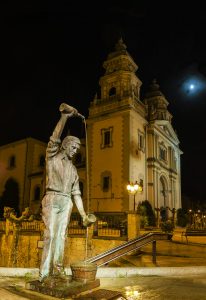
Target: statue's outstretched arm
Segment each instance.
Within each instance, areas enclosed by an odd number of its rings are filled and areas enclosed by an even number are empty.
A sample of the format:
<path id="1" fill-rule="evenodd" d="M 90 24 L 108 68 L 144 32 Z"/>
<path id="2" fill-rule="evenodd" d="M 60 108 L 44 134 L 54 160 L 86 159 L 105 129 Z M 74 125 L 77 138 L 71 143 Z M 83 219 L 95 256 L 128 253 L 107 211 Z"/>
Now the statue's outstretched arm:
<path id="1" fill-rule="evenodd" d="M 61 111 L 61 116 L 59 121 L 58 122 L 52 134 L 52 139 L 55 140 L 55 141 L 60 139 L 61 135 L 68 118 L 79 115 L 78 111 L 74 108 L 65 103 L 62 103 L 59 108 L 60 113 Z"/>
<path id="2" fill-rule="evenodd" d="M 69 118 L 69 114 L 61 113 L 61 116 L 52 134 L 51 139 L 51 140 L 56 141 L 60 139 L 62 133 L 68 118 Z"/>

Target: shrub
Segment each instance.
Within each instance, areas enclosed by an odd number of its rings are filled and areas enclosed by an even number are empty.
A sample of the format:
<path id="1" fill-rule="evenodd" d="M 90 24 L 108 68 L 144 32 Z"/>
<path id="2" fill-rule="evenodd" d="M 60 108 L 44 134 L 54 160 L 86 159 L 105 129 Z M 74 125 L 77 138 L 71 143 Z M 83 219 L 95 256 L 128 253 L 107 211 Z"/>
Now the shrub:
<path id="1" fill-rule="evenodd" d="M 140 215 L 140 220 L 142 227 L 147 226 L 155 226 L 155 215 L 151 205 L 148 200 L 144 200 L 146 201 L 142 201 L 138 206 L 138 211 Z"/>
<path id="2" fill-rule="evenodd" d="M 161 221 L 164 222 L 168 221 L 167 220 L 167 211 L 166 207 L 161 207 L 160 210 Z"/>
<path id="3" fill-rule="evenodd" d="M 178 208 L 180 209 L 177 209 L 177 225 L 181 227 L 186 227 L 186 226 L 189 222 L 187 212 L 187 210 L 182 208 Z"/>
<path id="4" fill-rule="evenodd" d="M 170 233 L 173 232 L 174 228 L 174 225 L 171 220 L 167 220 L 167 221 L 162 222 L 160 226 L 161 226 L 162 231 L 166 233 Z"/>

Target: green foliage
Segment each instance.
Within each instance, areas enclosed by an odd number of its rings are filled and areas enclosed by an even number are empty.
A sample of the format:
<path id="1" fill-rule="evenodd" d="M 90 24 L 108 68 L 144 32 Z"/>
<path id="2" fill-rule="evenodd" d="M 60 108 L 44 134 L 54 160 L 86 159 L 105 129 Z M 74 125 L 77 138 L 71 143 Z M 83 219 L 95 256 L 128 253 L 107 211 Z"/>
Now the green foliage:
<path id="1" fill-rule="evenodd" d="M 186 227 L 186 226 L 189 222 L 187 212 L 187 210 L 182 208 L 178 208 L 180 209 L 177 209 L 177 225 L 181 227 Z"/>
<path id="2" fill-rule="evenodd" d="M 141 216 L 140 214 L 140 228 L 144 228 L 144 227 L 148 226 L 148 217 L 146 216 Z"/>
<path id="3" fill-rule="evenodd" d="M 138 206 L 138 211 L 140 215 L 140 225 L 141 227 L 150 226 L 155 226 L 155 215 L 151 205 L 149 201 L 147 200 L 140 202 Z"/>
<path id="4" fill-rule="evenodd" d="M 166 233 L 170 233 L 173 232 L 174 228 L 174 225 L 171 220 L 167 220 L 167 221 L 162 222 L 160 226 L 161 226 L 162 231 Z"/>
<path id="5" fill-rule="evenodd" d="M 24 277 L 25 281 L 29 281 L 30 280 L 34 277 L 32 273 L 28 272 L 26 273 L 25 273 Z"/>
<path id="6" fill-rule="evenodd" d="M 161 221 L 164 222 L 168 221 L 167 220 L 167 211 L 166 207 L 161 207 L 160 210 Z"/>

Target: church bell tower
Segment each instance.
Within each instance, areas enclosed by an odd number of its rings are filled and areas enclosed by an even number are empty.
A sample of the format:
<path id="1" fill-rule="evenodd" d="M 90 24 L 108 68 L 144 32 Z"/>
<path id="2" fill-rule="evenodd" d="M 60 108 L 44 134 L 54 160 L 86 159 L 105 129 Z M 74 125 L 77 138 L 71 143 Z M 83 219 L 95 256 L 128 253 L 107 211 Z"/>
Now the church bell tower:
<path id="1" fill-rule="evenodd" d="M 125 211 L 132 210 L 137 207 L 139 201 L 145 200 L 146 167 L 145 160 L 145 127 L 147 123 L 145 118 L 146 114 L 145 106 L 140 100 L 140 88 L 142 83 L 136 74 L 138 67 L 128 52 L 127 48 L 122 39 L 120 39 L 115 46 L 114 51 L 109 54 L 103 65 L 106 73 L 100 78 L 99 82 L 101 93 L 95 96 L 94 100 L 90 103 L 89 112 L 89 116 L 87 121 L 89 154 L 89 163 L 90 211 Z M 142 192 L 135 195 L 129 195 L 126 189 L 128 182 L 140 182 L 144 185 Z"/>

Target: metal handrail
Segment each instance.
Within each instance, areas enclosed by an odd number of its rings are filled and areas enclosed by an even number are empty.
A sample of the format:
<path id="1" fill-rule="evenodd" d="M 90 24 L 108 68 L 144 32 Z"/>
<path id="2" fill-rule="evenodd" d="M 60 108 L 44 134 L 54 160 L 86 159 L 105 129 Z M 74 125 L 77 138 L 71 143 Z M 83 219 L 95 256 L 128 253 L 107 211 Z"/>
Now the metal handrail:
<path id="1" fill-rule="evenodd" d="M 87 259 L 86 262 L 91 263 L 96 263 L 98 267 L 108 263 L 109 262 L 119 258 L 146 245 L 150 243 L 153 243 L 153 262 L 156 262 L 156 241 L 159 240 L 168 240 L 170 235 L 162 233 L 156 233 L 158 232 L 152 233 L 151 232 L 131 240 L 123 244 L 106 251 L 94 257 Z"/>

